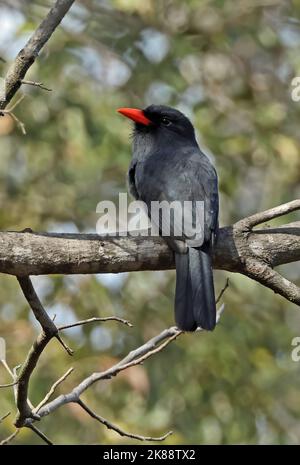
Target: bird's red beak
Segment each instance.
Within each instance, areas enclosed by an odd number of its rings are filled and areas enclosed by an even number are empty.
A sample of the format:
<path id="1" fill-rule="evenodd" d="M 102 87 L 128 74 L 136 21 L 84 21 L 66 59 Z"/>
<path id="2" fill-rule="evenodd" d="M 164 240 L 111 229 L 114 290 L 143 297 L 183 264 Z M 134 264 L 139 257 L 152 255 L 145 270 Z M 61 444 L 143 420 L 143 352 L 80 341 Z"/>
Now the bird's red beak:
<path id="1" fill-rule="evenodd" d="M 147 126 L 147 125 L 151 124 L 151 120 L 150 120 L 145 116 L 143 111 L 139 109 L 129 108 L 120 108 L 116 111 L 118 112 L 137 123 L 139 123 Z"/>

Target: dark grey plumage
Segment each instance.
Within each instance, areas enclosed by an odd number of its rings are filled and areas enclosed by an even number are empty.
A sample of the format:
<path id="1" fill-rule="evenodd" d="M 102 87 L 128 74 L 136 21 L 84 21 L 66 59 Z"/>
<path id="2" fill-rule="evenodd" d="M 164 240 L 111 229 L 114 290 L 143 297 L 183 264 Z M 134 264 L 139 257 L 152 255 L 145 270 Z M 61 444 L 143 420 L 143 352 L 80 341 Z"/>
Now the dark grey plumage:
<path id="1" fill-rule="evenodd" d="M 216 311 L 211 258 L 212 247 L 218 230 L 218 184 L 216 171 L 207 157 L 201 152 L 196 141 L 193 127 L 189 120 L 180 112 L 172 108 L 164 106 L 151 105 L 142 112 L 153 123 L 146 126 L 136 122 L 133 137 L 133 155 L 128 174 L 128 179 L 130 191 L 135 198 L 144 201 L 150 210 L 151 201 L 204 201 L 204 236 L 201 242 L 194 241 L 184 235 L 180 237 L 165 237 L 169 245 L 175 251 L 176 271 L 175 317 L 178 327 L 187 331 L 193 331 L 199 326 L 205 329 L 212 330 L 216 323 Z"/>

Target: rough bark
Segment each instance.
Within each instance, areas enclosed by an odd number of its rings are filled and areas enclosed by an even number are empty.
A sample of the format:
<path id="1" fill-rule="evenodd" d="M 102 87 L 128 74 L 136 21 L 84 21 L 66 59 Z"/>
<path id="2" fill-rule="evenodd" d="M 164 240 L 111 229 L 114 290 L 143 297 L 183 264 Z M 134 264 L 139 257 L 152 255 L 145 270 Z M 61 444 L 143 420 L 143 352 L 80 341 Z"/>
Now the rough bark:
<path id="1" fill-rule="evenodd" d="M 163 239 L 159 237 L 110 237 L 93 234 L 71 234 L 12 232 L 0 232 L 0 272 L 15 275 L 70 274 L 113 273 L 131 271 L 172 269 L 175 267 L 173 254 Z M 214 268 L 219 269 L 244 273 L 247 262 L 252 259 L 259 259 L 272 267 L 300 260 L 300 222 L 296 222 L 274 229 L 255 230 L 248 233 L 237 230 L 235 226 L 221 228 L 219 238 L 214 255 Z"/>

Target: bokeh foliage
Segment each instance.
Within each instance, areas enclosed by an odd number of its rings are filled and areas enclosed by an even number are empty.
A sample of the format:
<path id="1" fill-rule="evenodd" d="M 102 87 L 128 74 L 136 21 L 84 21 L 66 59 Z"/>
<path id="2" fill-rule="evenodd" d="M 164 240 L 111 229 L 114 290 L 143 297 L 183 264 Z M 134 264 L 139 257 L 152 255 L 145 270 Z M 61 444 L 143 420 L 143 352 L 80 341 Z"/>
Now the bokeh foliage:
<path id="1" fill-rule="evenodd" d="M 214 160 L 219 174 L 221 202 L 221 224 L 229 224 L 243 216 L 300 197 L 299 124 L 300 104 L 291 100 L 291 79 L 300 74 L 300 1 L 206 0 L 83 0 L 76 3 L 28 73 L 28 79 L 40 80 L 53 89 L 51 93 L 30 87 L 22 87 L 25 98 L 15 112 L 26 125 L 27 135 L 23 136 L 8 116 L 0 118 L 0 230 L 20 230 L 26 227 L 41 231 L 95 231 L 97 202 L 106 199 L 116 200 L 119 192 L 126 192 L 125 174 L 130 158 L 129 126 L 114 110 L 120 106 L 145 106 L 151 103 L 163 103 L 178 107 L 193 119 L 201 145 Z M 300 332 L 299 309 L 266 289 L 239 275 L 232 275 L 230 288 L 225 295 L 226 310 L 220 324 L 212 334 L 185 335 L 151 360 L 89 390 L 83 398 L 101 415 L 117 423 L 125 430 L 158 436 L 171 428 L 175 432 L 166 443 L 296 443 L 300 441 L 300 365 L 291 360 L 291 339 Z M 57 321 L 66 322 L 93 316 L 120 315 L 135 323 L 132 330 L 112 323 L 69 331 L 69 343 L 77 350 L 71 361 L 54 340 L 43 355 L 31 384 L 31 402 L 39 402 L 51 384 L 72 364 L 76 371 L 59 390 L 64 392 L 91 372 L 109 367 L 130 350 L 173 323 L 174 272 L 144 272 L 111 276 L 60 276 L 34 278 L 37 290 L 51 315 L 57 313 Z M 13 367 L 21 362 L 37 331 L 14 277 L 1 275 L 0 280 L 0 335 L 7 340 L 7 361 Z M 0 55 L 7 63 L 0 62 L 1 75 L 53 2 L 15 1 L 0 1 L 1 29 Z M 71 404 L 43 419 L 40 426 L 55 443 L 134 443 L 103 428 Z M 0 390 L 0 416 L 13 408 L 13 393 L 9 390 Z M 285 275 L 300 284 L 299 263 L 283 267 Z M 30 431 L 22 431 L 14 443 L 40 443 Z M 12 420 L 8 418 L 0 427 L 1 439 L 13 431 Z M 216 288 L 221 289 L 228 273 L 216 272 Z M 0 382 L 10 382 L 6 373 L 0 366 Z"/>

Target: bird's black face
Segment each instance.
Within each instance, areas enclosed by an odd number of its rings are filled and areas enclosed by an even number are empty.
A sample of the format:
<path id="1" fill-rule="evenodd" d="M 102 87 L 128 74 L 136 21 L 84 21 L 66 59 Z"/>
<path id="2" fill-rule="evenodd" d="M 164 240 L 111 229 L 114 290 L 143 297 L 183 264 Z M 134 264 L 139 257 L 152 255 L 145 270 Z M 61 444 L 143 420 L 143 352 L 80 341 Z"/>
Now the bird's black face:
<path id="1" fill-rule="evenodd" d="M 117 110 L 122 114 L 130 118 L 135 122 L 135 128 L 134 132 L 136 135 L 143 134 L 153 135 L 157 139 L 173 137 L 177 134 L 180 139 L 187 139 L 190 141 L 195 140 L 194 128 L 188 118 L 181 112 L 171 107 L 160 105 L 151 105 L 143 110 L 124 108 Z"/>
<path id="2" fill-rule="evenodd" d="M 172 133 L 176 133 L 184 137 L 190 138 L 194 136 L 194 129 L 190 121 L 184 114 L 177 110 L 170 107 L 165 106 L 161 105 L 151 105 L 143 110 L 144 115 L 152 122 L 149 125 L 145 126 L 137 124 L 136 130 L 142 130 L 145 128 L 149 131 L 157 132 L 161 133 L 162 132 L 166 134 L 167 132 Z"/>

